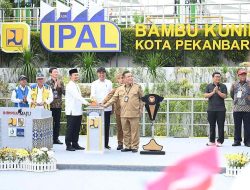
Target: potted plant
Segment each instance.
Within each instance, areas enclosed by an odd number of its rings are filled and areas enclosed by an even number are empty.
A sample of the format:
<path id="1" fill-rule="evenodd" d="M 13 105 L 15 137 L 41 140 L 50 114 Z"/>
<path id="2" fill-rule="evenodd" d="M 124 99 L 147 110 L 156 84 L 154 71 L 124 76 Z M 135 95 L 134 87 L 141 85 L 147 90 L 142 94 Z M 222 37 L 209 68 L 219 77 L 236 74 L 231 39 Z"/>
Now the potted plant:
<path id="1" fill-rule="evenodd" d="M 53 152 L 48 150 L 48 148 L 44 147 L 40 149 L 34 148 L 30 153 L 31 162 L 28 164 L 27 171 L 39 172 L 50 171 L 55 171 L 56 169 L 56 161 L 53 156 L 54 155 Z"/>

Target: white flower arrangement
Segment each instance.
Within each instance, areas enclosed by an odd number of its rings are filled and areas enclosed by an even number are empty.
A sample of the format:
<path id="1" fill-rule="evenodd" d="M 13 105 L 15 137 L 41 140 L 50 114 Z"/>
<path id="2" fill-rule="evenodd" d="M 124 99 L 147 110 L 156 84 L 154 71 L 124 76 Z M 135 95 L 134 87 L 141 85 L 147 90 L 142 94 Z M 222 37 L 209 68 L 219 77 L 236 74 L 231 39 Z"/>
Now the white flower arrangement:
<path id="1" fill-rule="evenodd" d="M 4 148 L 0 149 L 0 170 L 22 170 L 39 172 L 44 171 L 55 171 L 56 169 L 56 160 L 55 160 L 53 151 L 48 150 L 48 148 L 44 147 L 40 149 L 35 148 L 30 151 L 26 150 L 27 149 L 22 149 Z"/>
<path id="2" fill-rule="evenodd" d="M 242 168 L 243 168 L 250 162 L 250 158 L 246 152 L 246 154 L 242 153 L 234 153 L 232 154 L 228 154 L 225 156 L 227 160 L 226 173 L 225 175 L 228 176 L 237 176 L 240 172 L 241 174 Z"/>
<path id="3" fill-rule="evenodd" d="M 48 150 L 48 148 L 44 147 L 40 149 L 35 148 L 31 151 L 30 156 L 31 154 L 31 159 L 33 162 L 42 163 L 47 163 L 51 161 L 51 159 L 54 159 L 53 156 L 54 155 L 53 152 Z"/>

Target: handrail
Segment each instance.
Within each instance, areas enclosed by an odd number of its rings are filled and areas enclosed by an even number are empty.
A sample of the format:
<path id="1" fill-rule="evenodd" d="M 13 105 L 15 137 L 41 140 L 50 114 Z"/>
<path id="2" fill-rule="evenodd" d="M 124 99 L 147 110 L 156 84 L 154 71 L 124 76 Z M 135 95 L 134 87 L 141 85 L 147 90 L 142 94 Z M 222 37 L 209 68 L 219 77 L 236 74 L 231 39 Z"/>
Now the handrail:
<path id="1" fill-rule="evenodd" d="M 177 4 L 161 4 L 139 5 L 123 4 L 119 5 L 115 5 L 103 6 L 107 13 L 106 18 L 110 21 L 116 22 L 120 26 L 130 27 L 134 25 L 133 17 L 135 13 L 139 14 L 144 18 L 143 21 L 144 24 L 163 24 L 173 23 L 198 24 L 202 27 L 204 23 L 213 24 L 213 23 L 220 24 L 245 24 L 250 23 L 250 19 L 246 19 L 250 16 L 250 12 L 249 8 L 245 9 L 250 6 L 250 2 L 243 2 L 239 3 L 217 3 Z M 39 17 L 40 7 L 24 7 L 20 8 L 12 8 L 13 13 L 14 17 L 6 18 L 4 13 L 4 9 L 0 9 L 0 22 L 12 21 L 27 22 L 32 28 L 36 28 L 37 32 L 40 28 Z M 231 6 L 233 12 L 227 9 L 224 9 L 225 6 Z M 185 11 L 177 9 L 173 9 L 177 7 L 184 7 Z M 192 6 L 195 6 L 195 11 L 191 12 Z M 30 10 L 30 14 L 26 17 L 26 13 Z M 169 8 L 172 11 L 168 11 Z M 212 19 L 208 20 L 208 17 Z"/>
<path id="2" fill-rule="evenodd" d="M 190 132 L 188 135 L 192 137 L 194 136 L 194 127 L 201 126 L 208 126 L 208 123 L 195 123 L 194 120 L 194 116 L 197 114 L 202 114 L 200 115 L 208 114 L 204 111 L 195 111 L 194 107 L 195 107 L 194 101 L 207 101 L 207 99 L 203 98 L 164 98 L 164 103 L 166 103 L 166 110 L 162 110 L 158 112 L 158 117 L 163 114 L 165 114 L 166 118 L 165 122 L 155 122 L 155 125 L 160 125 L 165 126 L 166 130 L 166 136 L 170 136 L 171 125 L 172 126 L 181 126 L 184 130 L 185 126 L 189 126 L 189 130 Z M 191 104 L 190 111 L 170 111 L 171 109 L 171 102 L 173 101 L 187 101 L 191 102 Z M 191 119 L 190 120 L 191 123 L 171 123 L 171 118 L 177 115 L 177 117 L 179 113 L 180 114 L 185 115 L 183 114 L 189 115 Z M 146 136 L 146 127 L 151 125 L 151 123 L 145 118 L 147 118 L 147 114 L 144 108 L 143 113 L 143 114 L 141 118 L 141 124 L 142 136 Z M 225 125 L 225 129 L 230 135 L 230 130 L 229 126 L 233 126 L 235 124 L 231 123 L 227 123 L 226 121 Z M 5 101 L 6 103 L 6 107 L 8 107 L 9 106 L 10 98 L 0 98 L 0 101 Z M 228 110 L 226 114 L 227 117 L 232 117 L 232 110 Z M 227 102 L 232 102 L 232 99 L 228 98 L 224 100 Z M 83 121 L 82 125 L 84 124 L 85 126 L 86 122 L 84 122 Z M 62 113 L 65 113 L 64 109 L 63 111 L 62 109 Z M 112 123 L 110 124 L 114 125 L 117 123 Z M 60 122 L 64 124 L 67 122 Z M 84 114 L 86 114 L 86 111 L 84 111 Z M 110 133 L 113 134 L 113 131 Z M 110 129 L 114 130 L 113 128 Z M 90 98 L 85 98 L 88 99 Z"/>

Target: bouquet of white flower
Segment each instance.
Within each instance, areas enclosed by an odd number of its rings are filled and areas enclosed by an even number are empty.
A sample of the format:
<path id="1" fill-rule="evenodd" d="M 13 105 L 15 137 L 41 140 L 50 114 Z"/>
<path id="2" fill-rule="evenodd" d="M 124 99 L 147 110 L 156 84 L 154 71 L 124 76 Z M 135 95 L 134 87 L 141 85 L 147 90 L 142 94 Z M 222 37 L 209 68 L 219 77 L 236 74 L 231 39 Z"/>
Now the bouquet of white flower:
<path id="1" fill-rule="evenodd" d="M 40 149 L 35 148 L 31 151 L 30 156 L 31 154 L 31 161 L 39 163 L 47 163 L 51 161 L 53 158 L 54 160 L 53 155 L 54 155 L 53 152 L 48 150 L 48 148 L 44 147 Z"/>

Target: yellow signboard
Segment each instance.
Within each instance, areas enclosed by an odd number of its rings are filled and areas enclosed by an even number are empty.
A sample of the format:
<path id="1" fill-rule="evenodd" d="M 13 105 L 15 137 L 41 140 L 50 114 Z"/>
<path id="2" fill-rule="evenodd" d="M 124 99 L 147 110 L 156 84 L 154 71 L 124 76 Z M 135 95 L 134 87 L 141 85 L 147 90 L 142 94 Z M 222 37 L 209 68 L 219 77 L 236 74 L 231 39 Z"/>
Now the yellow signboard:
<path id="1" fill-rule="evenodd" d="M 15 53 L 22 52 L 26 49 L 29 49 L 30 41 L 30 26 L 25 23 L 2 23 L 1 26 L 1 45 L 2 51 L 9 53 Z"/>
<path id="2" fill-rule="evenodd" d="M 77 52 L 88 51 L 103 52 L 101 51 L 107 52 L 111 52 L 120 51 L 120 32 L 117 26 L 112 23 L 108 22 L 72 22 L 68 23 L 58 22 L 53 23 L 41 23 L 41 41 L 44 47 L 50 51 L 59 52 Z"/>

